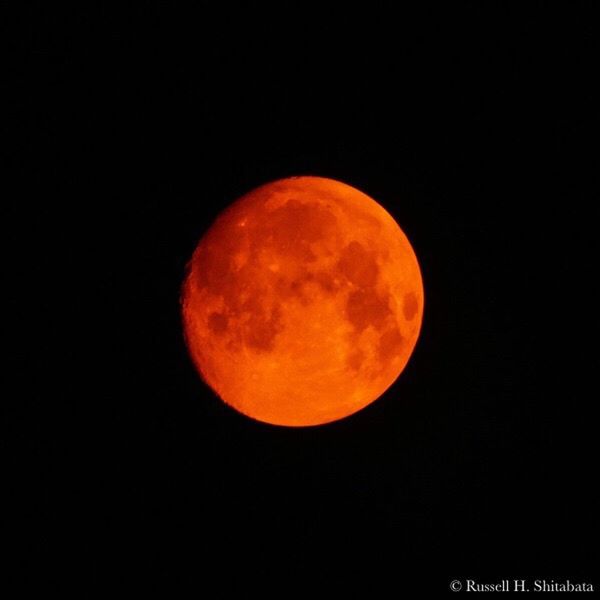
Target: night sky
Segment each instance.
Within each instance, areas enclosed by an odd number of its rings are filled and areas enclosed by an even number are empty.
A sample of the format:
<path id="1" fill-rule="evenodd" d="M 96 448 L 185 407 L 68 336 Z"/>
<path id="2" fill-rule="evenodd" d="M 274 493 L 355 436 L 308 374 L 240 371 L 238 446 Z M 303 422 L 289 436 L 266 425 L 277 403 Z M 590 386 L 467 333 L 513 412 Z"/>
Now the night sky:
<path id="1" fill-rule="evenodd" d="M 422 12 L 361 9 L 332 10 L 294 2 L 273 12 L 229 8 L 218 14 L 147 1 L 136 8 L 61 10 L 43 3 L 13 24 L 10 127 L 15 134 L 7 156 L 8 171 L 18 179 L 9 209 L 19 225 L 8 232 L 16 278 L 12 320 L 19 332 L 14 348 L 18 384 L 7 399 L 9 494 L 26 515 L 8 512 L 8 522 L 21 528 L 17 570 L 9 570 L 18 585 L 40 582 L 50 589 L 73 585 L 86 594 L 106 583 L 178 587 L 203 595 L 215 581 L 221 590 L 304 591 L 363 589 L 373 598 L 381 586 L 398 598 L 407 590 L 446 592 L 450 581 L 468 577 L 488 581 L 526 577 L 593 581 L 595 438 L 597 303 L 592 291 L 597 268 L 593 246 L 598 212 L 590 181 L 597 145 L 592 138 L 592 21 L 583 4 L 564 5 L 561 12 L 544 3 L 483 11 L 476 2 Z M 422 334 L 407 369 L 379 400 L 350 418 L 322 427 L 291 429 L 260 424 L 229 409 L 202 383 L 190 362 L 182 335 L 178 294 L 188 260 L 199 238 L 224 207 L 255 186 L 289 175 L 329 176 L 359 188 L 381 203 L 401 225 L 421 262 L 426 300 Z"/>

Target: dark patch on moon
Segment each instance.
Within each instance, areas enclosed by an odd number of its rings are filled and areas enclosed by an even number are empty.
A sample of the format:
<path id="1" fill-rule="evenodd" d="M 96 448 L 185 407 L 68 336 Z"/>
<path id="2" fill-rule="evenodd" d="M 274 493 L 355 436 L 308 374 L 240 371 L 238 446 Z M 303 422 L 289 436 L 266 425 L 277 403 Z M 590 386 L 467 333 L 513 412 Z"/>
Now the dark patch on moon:
<path id="1" fill-rule="evenodd" d="M 377 329 L 381 329 L 387 317 L 390 313 L 390 309 L 387 301 L 376 295 L 373 290 L 367 290 L 360 289 L 350 292 L 346 305 L 346 316 L 356 330 L 361 331 L 370 325 Z"/>
<path id="2" fill-rule="evenodd" d="M 261 312 L 251 314 L 251 318 L 246 327 L 246 343 L 251 347 L 257 350 L 266 352 L 273 350 L 275 337 L 282 330 L 281 321 L 281 312 L 279 308 L 275 308 L 267 315 Z"/>
<path id="3" fill-rule="evenodd" d="M 216 334 L 223 334 L 227 330 L 228 324 L 228 317 L 222 313 L 214 312 L 208 315 L 208 326 L 211 331 Z"/>
<path id="4" fill-rule="evenodd" d="M 347 278 L 349 282 L 359 287 L 371 287 L 375 285 L 379 272 L 379 270 L 373 253 L 368 251 L 357 241 L 352 241 L 342 250 L 341 257 L 338 263 L 339 271 Z"/>
<path id="5" fill-rule="evenodd" d="M 381 361 L 388 361 L 399 354 L 403 342 L 403 338 L 398 328 L 396 327 L 388 330 L 384 333 L 379 341 L 378 348 L 378 355 Z"/>
<path id="6" fill-rule="evenodd" d="M 341 288 L 340 283 L 335 281 L 335 278 L 333 274 L 327 271 L 320 271 L 315 273 L 314 279 L 324 293 L 328 294 L 333 295 Z"/>
<path id="7" fill-rule="evenodd" d="M 347 366 L 352 370 L 356 371 L 360 370 L 362 364 L 365 358 L 364 352 L 358 349 L 351 352 L 347 357 Z"/>
<path id="8" fill-rule="evenodd" d="M 337 219 L 329 210 L 317 204 L 306 204 L 292 198 L 283 205 L 270 212 L 267 219 L 257 227 L 253 238 L 258 239 L 271 246 L 276 253 L 304 262 L 314 262 L 317 258 L 310 248 L 310 244 L 317 242 L 326 238 L 335 230 Z"/>
<path id="9" fill-rule="evenodd" d="M 335 295 L 341 288 L 341 282 L 336 280 L 333 273 L 326 270 L 312 272 L 310 271 L 291 279 L 283 275 L 278 275 L 274 280 L 273 285 L 278 297 L 285 299 L 289 299 L 293 298 L 299 301 L 303 305 L 311 304 L 315 300 L 314 295 L 315 290 L 310 288 L 311 284 L 318 287 L 323 294 L 331 296 Z"/>
<path id="10" fill-rule="evenodd" d="M 418 311 L 419 307 L 417 297 L 415 293 L 411 291 L 405 294 L 403 300 L 403 313 L 406 320 L 411 321 L 416 315 Z"/>

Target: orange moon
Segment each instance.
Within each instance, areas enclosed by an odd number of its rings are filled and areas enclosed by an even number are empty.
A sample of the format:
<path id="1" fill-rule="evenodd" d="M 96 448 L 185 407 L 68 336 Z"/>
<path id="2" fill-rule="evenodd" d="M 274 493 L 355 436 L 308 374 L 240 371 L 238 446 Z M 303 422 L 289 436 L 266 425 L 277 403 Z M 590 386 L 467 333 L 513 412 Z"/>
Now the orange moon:
<path id="1" fill-rule="evenodd" d="M 181 297 L 185 339 L 194 363 L 205 382 L 230 406 L 255 420 L 283 426 L 310 426 L 334 421 L 352 414 L 373 402 L 394 382 L 405 367 L 413 351 L 421 327 L 424 303 L 423 283 L 418 262 L 409 240 L 389 213 L 366 194 L 337 180 L 305 176 L 278 180 L 256 188 L 227 207 L 201 239 L 189 263 Z"/>

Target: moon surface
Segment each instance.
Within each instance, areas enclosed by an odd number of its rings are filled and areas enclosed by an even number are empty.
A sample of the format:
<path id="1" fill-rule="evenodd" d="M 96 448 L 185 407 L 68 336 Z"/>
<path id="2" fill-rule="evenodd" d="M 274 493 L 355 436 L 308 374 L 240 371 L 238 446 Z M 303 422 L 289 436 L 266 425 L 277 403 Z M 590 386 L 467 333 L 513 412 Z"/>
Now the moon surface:
<path id="1" fill-rule="evenodd" d="M 418 338 L 423 315 L 424 291 L 418 262 L 410 242 L 390 214 L 369 196 L 339 181 L 303 175 L 271 182 L 246 194 L 223 211 L 198 244 L 189 263 L 181 298 L 185 339 L 195 365 L 205 382 L 230 406 L 255 420 L 283 426 L 312 426 L 341 419 L 372 403 L 393 383 L 406 366 Z"/>

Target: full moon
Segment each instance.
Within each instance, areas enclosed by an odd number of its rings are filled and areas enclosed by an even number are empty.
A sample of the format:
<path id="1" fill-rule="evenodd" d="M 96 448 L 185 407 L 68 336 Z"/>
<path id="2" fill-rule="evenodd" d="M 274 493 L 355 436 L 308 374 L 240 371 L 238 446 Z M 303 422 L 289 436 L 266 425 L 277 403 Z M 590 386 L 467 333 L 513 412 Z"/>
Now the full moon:
<path id="1" fill-rule="evenodd" d="M 338 181 L 321 177 L 303 176 L 278 180 L 254 189 L 230 205 L 216 220 L 199 242 L 188 265 L 181 298 L 185 339 L 192 359 L 203 380 L 231 407 L 253 419 L 282 426 L 312 426 L 341 419 L 369 405 L 385 392 L 404 370 L 414 349 L 422 323 L 424 295 L 419 263 L 408 239 L 391 215 L 378 203 L 359 190 Z"/>

